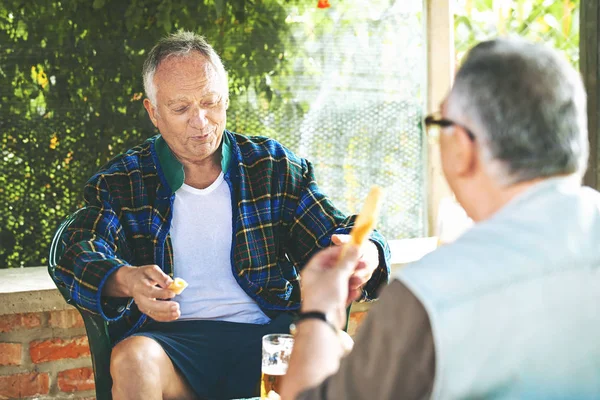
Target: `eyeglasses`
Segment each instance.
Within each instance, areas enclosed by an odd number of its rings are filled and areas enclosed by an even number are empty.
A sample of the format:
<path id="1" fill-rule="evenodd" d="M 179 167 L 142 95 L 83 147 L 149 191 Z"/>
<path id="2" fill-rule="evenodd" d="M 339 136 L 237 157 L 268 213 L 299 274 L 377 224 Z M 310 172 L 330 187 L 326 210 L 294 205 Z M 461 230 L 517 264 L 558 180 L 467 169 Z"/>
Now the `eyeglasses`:
<path id="1" fill-rule="evenodd" d="M 439 113 L 432 114 L 427 116 L 424 121 L 426 127 L 428 128 L 432 126 L 437 126 L 441 128 L 446 128 L 452 126 L 456 126 L 460 127 L 464 129 L 471 141 L 475 141 L 476 138 L 472 131 L 463 125 L 455 122 L 451 120 L 443 118 Z"/>

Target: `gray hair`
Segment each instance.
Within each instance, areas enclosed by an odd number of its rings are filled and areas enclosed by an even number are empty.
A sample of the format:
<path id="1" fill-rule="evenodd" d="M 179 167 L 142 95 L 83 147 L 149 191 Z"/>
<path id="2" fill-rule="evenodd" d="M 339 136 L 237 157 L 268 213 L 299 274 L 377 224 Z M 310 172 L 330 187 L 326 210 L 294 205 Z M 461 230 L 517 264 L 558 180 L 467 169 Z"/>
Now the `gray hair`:
<path id="1" fill-rule="evenodd" d="M 157 90 L 153 80 L 157 69 L 161 62 L 170 57 L 184 57 L 189 56 L 194 52 L 198 52 L 208 60 L 216 70 L 217 74 L 222 78 L 225 86 L 223 96 L 228 99 L 228 93 L 227 74 L 220 58 L 211 45 L 207 43 L 204 37 L 188 31 L 179 31 L 178 33 L 172 34 L 160 40 L 152 49 L 149 53 L 144 63 L 142 73 L 145 93 L 153 106 L 156 106 L 156 94 Z"/>
<path id="2" fill-rule="evenodd" d="M 580 75 L 554 50 L 544 45 L 528 43 L 520 38 L 494 40 L 481 43 L 472 49 L 458 72 L 447 101 L 447 112 L 449 117 L 462 123 L 473 131 L 482 152 L 482 159 L 489 173 L 503 185 L 507 185 L 539 178 L 565 174 L 578 173 L 582 176 L 586 169 L 589 150 L 587 132 L 586 95 Z"/>

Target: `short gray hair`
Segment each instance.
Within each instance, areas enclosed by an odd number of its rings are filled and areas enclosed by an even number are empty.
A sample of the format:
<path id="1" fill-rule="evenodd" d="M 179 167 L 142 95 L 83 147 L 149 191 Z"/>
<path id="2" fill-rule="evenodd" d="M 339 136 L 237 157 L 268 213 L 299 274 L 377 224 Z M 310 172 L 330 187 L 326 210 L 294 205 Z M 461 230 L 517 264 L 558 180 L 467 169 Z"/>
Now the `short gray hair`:
<path id="1" fill-rule="evenodd" d="M 484 164 L 488 170 L 501 184 L 508 185 L 537 178 L 566 174 L 578 173 L 582 176 L 586 169 L 589 150 L 587 135 L 586 95 L 580 75 L 554 50 L 544 45 L 530 43 L 518 38 L 505 38 L 480 43 L 471 50 L 457 74 L 447 102 L 449 117 L 461 122 L 475 133 L 477 142 L 482 151 Z"/>
<path id="2" fill-rule="evenodd" d="M 153 106 L 156 106 L 156 87 L 153 80 L 157 69 L 160 63 L 171 56 L 179 57 L 191 56 L 192 52 L 197 52 L 204 56 L 211 63 L 223 80 L 225 86 L 223 96 L 228 99 L 228 93 L 227 74 L 220 58 L 211 45 L 207 42 L 203 36 L 187 31 L 180 31 L 161 39 L 152 49 L 149 53 L 144 63 L 142 73 L 145 93 Z"/>

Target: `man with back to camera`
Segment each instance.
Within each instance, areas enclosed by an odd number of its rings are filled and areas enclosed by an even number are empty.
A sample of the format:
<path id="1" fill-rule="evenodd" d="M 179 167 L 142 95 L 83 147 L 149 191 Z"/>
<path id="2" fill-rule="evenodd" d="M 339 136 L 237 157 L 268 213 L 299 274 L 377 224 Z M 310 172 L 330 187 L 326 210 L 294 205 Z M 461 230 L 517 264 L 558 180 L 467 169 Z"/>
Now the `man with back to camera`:
<path id="1" fill-rule="evenodd" d="M 592 399 L 600 397 L 600 193 L 580 185 L 588 159 L 586 99 L 581 79 L 577 72 L 551 48 L 517 39 L 498 39 L 479 44 L 468 54 L 438 115 L 426 117 L 427 127 L 438 127 L 443 172 L 458 201 L 476 224 L 460 238 L 395 273 L 393 282 L 385 288 L 358 333 L 353 351 L 342 362 L 336 331 L 346 316 L 340 313 L 347 299 L 355 296 L 348 284 L 354 267 L 361 264 L 357 248 L 347 252 L 345 259 L 338 263 L 339 248 L 328 249 L 316 255 L 303 270 L 302 277 L 305 287 L 290 366 L 283 383 L 283 399 L 369 399 L 476 398 L 515 399 L 544 398 Z"/>
<path id="2" fill-rule="evenodd" d="M 260 375 L 261 339 L 266 333 L 287 332 L 293 311 L 299 308 L 300 293 L 299 271 L 317 250 L 345 242 L 354 219 L 343 215 L 320 191 L 315 182 L 311 164 L 269 138 L 238 135 L 225 130 L 228 99 L 227 74 L 217 54 L 202 37 L 183 31 L 160 40 L 149 54 L 144 65 L 145 108 L 160 134 L 112 160 L 88 181 L 85 190 L 86 208 L 69 228 L 66 251 L 56 271 L 79 305 L 106 318 L 114 347 L 110 358 L 114 399 L 226 399 L 256 396 Z M 383 237 L 376 232 L 362 251 L 364 263 L 354 273 L 352 286 L 367 300 L 389 276 L 389 250 Z M 173 282 L 172 276 L 183 278 L 190 286 L 179 296 L 167 288 Z"/>

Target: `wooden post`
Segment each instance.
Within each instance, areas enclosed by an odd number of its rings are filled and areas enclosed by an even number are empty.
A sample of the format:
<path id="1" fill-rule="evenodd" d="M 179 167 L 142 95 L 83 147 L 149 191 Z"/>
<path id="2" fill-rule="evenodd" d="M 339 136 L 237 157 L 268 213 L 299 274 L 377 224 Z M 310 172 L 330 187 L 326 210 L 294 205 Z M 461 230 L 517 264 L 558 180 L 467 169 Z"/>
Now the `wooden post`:
<path id="1" fill-rule="evenodd" d="M 454 48 L 454 31 L 453 14 L 450 8 L 450 0 L 427 0 L 427 25 L 428 83 L 428 96 L 427 107 L 429 113 L 436 111 L 451 86 L 454 74 L 455 53 Z M 440 159 L 439 148 L 437 141 L 428 140 L 428 178 L 427 183 L 428 197 L 428 231 L 430 236 L 435 235 L 438 206 L 441 199 L 452 195 L 443 175 Z"/>
<path id="2" fill-rule="evenodd" d="M 588 126 L 590 150 L 590 154 L 587 173 L 584 178 L 585 185 L 598 189 L 599 188 L 598 165 L 599 158 L 598 149 L 598 137 L 600 134 L 600 128 L 598 118 L 600 111 L 600 90 L 599 86 L 600 74 L 600 61 L 599 63 L 600 43 L 600 8 L 598 0 L 581 0 L 580 7 L 580 68 L 587 93 Z"/>

